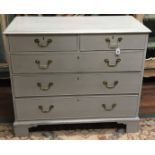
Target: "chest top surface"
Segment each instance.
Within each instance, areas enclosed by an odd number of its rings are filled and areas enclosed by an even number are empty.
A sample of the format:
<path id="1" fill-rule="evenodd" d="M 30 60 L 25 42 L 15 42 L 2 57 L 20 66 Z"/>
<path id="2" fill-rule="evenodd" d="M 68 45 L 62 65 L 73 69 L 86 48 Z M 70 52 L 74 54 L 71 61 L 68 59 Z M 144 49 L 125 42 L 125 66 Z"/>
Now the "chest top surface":
<path id="1" fill-rule="evenodd" d="M 101 33 L 105 34 L 116 33 L 150 33 L 150 30 L 133 17 L 131 16 L 94 16 L 88 17 L 84 16 L 76 17 L 32 17 L 28 16 L 30 17 L 17 17 L 15 18 L 4 32 L 4 34 L 10 35 L 17 34 L 96 34 Z"/>

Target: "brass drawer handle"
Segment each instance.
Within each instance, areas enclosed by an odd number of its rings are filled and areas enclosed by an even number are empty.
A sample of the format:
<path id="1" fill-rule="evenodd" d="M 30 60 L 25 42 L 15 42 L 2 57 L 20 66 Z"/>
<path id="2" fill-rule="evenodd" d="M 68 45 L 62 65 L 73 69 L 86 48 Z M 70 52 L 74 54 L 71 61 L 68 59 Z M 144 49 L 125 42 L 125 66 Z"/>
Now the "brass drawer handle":
<path id="1" fill-rule="evenodd" d="M 52 39 L 47 39 L 46 43 L 45 41 L 42 41 L 42 42 L 38 39 L 34 39 L 34 41 L 39 47 L 44 48 L 44 47 L 48 47 L 49 44 L 52 43 Z"/>
<path id="2" fill-rule="evenodd" d="M 53 87 L 53 82 L 50 82 L 47 86 L 43 86 L 39 81 L 37 84 L 37 86 L 41 89 L 39 90 L 45 91 L 49 90 L 52 85 Z"/>
<path id="3" fill-rule="evenodd" d="M 102 83 L 106 88 L 111 89 L 116 87 L 117 84 L 118 86 L 119 81 L 114 81 L 113 85 L 109 85 L 107 81 L 103 81 Z"/>
<path id="4" fill-rule="evenodd" d="M 112 111 L 116 106 L 116 104 L 112 104 L 111 107 L 107 107 L 107 105 L 106 104 L 102 104 L 102 108 L 103 107 L 105 111 Z"/>
<path id="5" fill-rule="evenodd" d="M 104 59 L 104 61 L 107 65 L 109 67 L 116 67 L 117 66 L 120 61 L 121 63 L 121 59 L 119 57 L 117 60 L 116 58 L 115 64 L 110 64 L 110 63 L 109 59 Z"/>
<path id="6" fill-rule="evenodd" d="M 46 64 L 47 65 L 41 65 L 41 64 L 40 60 L 35 60 L 35 63 L 38 65 L 39 69 L 48 69 L 49 65 L 53 62 L 52 60 L 48 60 Z"/>
<path id="7" fill-rule="evenodd" d="M 49 113 L 54 107 L 54 105 L 50 105 L 48 109 L 49 110 L 46 110 L 42 107 L 44 106 L 39 105 L 38 107 L 41 112 L 44 113 Z"/>
<path id="8" fill-rule="evenodd" d="M 115 42 L 114 36 L 111 38 L 107 38 L 104 40 L 108 43 L 108 47 L 112 49 L 115 49 L 119 47 L 119 43 L 124 39 L 122 37 L 118 37 L 116 41 Z"/>

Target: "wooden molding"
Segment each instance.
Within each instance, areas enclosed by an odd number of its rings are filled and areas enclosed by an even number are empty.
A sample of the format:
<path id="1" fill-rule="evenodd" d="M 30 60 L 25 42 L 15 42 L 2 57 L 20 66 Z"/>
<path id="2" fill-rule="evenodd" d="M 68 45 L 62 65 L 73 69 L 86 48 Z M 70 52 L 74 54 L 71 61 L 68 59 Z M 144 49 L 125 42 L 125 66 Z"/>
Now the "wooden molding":
<path id="1" fill-rule="evenodd" d="M 150 59 L 146 59 L 145 62 L 145 69 L 155 69 L 155 58 L 148 58 Z"/>
<path id="2" fill-rule="evenodd" d="M 155 69 L 150 69 L 148 70 L 144 70 L 144 78 L 155 77 Z"/>
<path id="3" fill-rule="evenodd" d="M 2 33 L 4 31 L 7 26 L 7 15 L 0 15 L 0 25 L 1 23 Z M 2 35 L 3 42 L 5 53 L 5 57 L 7 62 L 8 60 L 6 51 L 7 53 L 8 50 L 8 43 L 7 39 L 5 35 Z"/>

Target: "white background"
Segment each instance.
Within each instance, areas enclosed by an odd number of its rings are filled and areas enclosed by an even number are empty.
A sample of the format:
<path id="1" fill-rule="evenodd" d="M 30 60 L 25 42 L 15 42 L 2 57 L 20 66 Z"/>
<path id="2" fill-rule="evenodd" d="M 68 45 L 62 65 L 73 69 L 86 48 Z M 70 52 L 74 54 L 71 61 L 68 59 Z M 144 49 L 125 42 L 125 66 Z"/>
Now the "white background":
<path id="1" fill-rule="evenodd" d="M 149 13 L 153 14 L 155 11 L 155 7 L 154 3 L 155 3 L 153 0 L 0 0 L 0 12 L 8 14 L 13 13 L 25 13 L 29 14 L 36 13 L 45 13 L 52 14 L 50 13 L 57 14 L 65 13 L 67 14 L 71 13 L 82 14 L 98 14 L 98 13 L 102 14 L 109 13 L 122 13 L 129 14 L 134 13 L 140 14 Z"/>
<path id="2" fill-rule="evenodd" d="M 47 14 L 106 14 L 155 14 L 155 1 L 151 0 L 0 0 L 0 14 Z M 115 154 L 122 155 L 150 155 L 155 153 L 155 141 L 24 141 L 0 141 L 0 155 L 14 155 L 12 154 L 19 155 L 65 155 L 63 154 L 72 155 L 117 155 Z"/>

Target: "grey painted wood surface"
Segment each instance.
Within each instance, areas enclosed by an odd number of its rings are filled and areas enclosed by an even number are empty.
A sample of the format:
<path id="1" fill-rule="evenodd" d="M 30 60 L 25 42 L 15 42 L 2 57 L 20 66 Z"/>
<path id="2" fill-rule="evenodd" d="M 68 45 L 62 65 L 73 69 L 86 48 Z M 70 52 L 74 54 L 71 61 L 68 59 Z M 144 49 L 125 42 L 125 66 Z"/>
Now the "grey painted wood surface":
<path id="1" fill-rule="evenodd" d="M 32 51 L 37 51 L 35 52 L 42 51 L 76 51 L 77 49 L 78 44 L 77 43 L 77 37 L 74 35 L 56 35 L 48 36 L 42 35 L 44 36 L 39 36 L 35 35 L 37 36 L 10 36 L 9 38 L 10 52 L 20 52 L 27 51 L 25 52 Z M 37 38 L 39 42 L 35 42 L 35 41 Z M 48 43 L 49 39 L 51 42 Z M 44 46 L 46 47 L 43 47 Z"/>
<path id="2" fill-rule="evenodd" d="M 92 118 L 72 119 L 68 119 L 46 120 L 41 120 L 19 121 L 14 122 L 14 131 L 15 135 L 22 136 L 29 136 L 29 129 L 32 127 L 36 127 L 42 125 L 47 125 L 64 124 L 70 124 L 85 123 L 97 123 L 110 122 L 114 122 L 118 124 L 122 124 L 126 125 L 126 130 L 128 133 L 132 132 L 137 132 L 139 129 L 139 118 L 137 117 L 126 117 L 118 118 L 114 117 L 116 118 Z"/>
<path id="3" fill-rule="evenodd" d="M 116 117 L 114 118 L 89 118 L 83 119 L 85 118 L 81 119 L 65 119 L 53 120 L 47 119 L 49 120 L 37 120 L 21 121 L 17 121 L 17 119 L 14 123 L 14 126 L 24 126 L 24 125 L 28 127 L 28 128 L 30 127 L 34 127 L 40 125 L 45 125 L 49 124 L 47 125 L 60 124 L 69 124 L 84 123 L 95 123 L 110 122 L 117 122 L 123 124 L 127 124 L 127 122 L 131 122 L 133 121 L 137 122 L 139 121 L 139 117 L 124 117 L 120 118 Z"/>
<path id="4" fill-rule="evenodd" d="M 121 49 L 144 49 L 145 45 L 146 37 L 147 36 L 142 34 L 138 35 L 133 34 L 129 35 L 123 35 L 125 34 L 117 35 L 107 35 L 98 34 L 94 35 L 80 35 L 80 49 L 81 51 L 98 50 L 114 50 L 110 46 L 110 44 L 117 44 L 119 38 L 123 39 L 118 43 L 118 46 Z M 110 43 L 109 42 L 106 41 L 106 39 L 111 39 Z M 117 47 L 116 48 L 114 48 L 115 50 Z"/>
<path id="5" fill-rule="evenodd" d="M 17 17 L 9 26 L 4 33 L 8 36 L 9 44 L 9 50 L 8 52 L 10 60 L 9 62 L 14 104 L 15 115 L 14 130 L 16 135 L 28 135 L 28 129 L 33 126 L 55 124 L 82 123 L 109 122 L 125 123 L 127 132 L 136 132 L 138 129 L 138 114 L 145 56 L 146 52 L 148 33 L 151 31 L 132 17 L 124 16 L 118 17 L 57 17 L 53 18 L 49 17 Z M 116 48 L 120 48 L 120 54 L 116 56 L 115 52 Z"/>
<path id="6" fill-rule="evenodd" d="M 80 35 L 79 41 L 79 45 L 78 43 L 78 39 L 77 35 L 42 35 L 36 36 L 38 35 L 32 36 L 10 36 L 9 38 L 10 50 L 11 52 L 36 51 L 36 52 L 41 51 L 74 51 L 78 50 L 82 51 L 103 50 L 115 50 L 116 48 L 125 49 L 144 49 L 145 42 L 146 38 L 146 35 L 133 35 L 135 34 L 127 35 L 112 35 L 114 34 L 108 35 L 102 35 L 96 34 L 90 35 L 86 34 L 88 35 Z M 37 38 L 38 42 L 34 42 Z M 111 39 L 108 42 L 107 39 Z M 50 42 L 48 44 L 48 41 L 52 41 Z M 121 39 L 121 41 L 117 40 Z M 80 47 L 80 49 L 77 48 Z"/>
<path id="7" fill-rule="evenodd" d="M 88 33 L 100 33 L 148 33 L 151 31 L 147 28 L 141 23 L 133 17 L 131 16 L 107 16 L 103 17 L 99 16 L 101 17 L 16 17 L 12 23 L 7 28 L 4 33 L 7 34 L 59 34 L 66 34 L 71 33 L 69 34 Z"/>
<path id="8" fill-rule="evenodd" d="M 142 67 L 142 63 L 144 51 L 142 50 L 125 50 L 127 51 L 122 50 L 120 55 L 116 57 L 115 51 L 104 51 L 82 52 L 78 53 L 72 52 L 56 52 L 50 53 L 52 52 L 44 53 L 45 52 L 39 53 L 34 53 L 26 54 L 28 53 L 20 54 L 12 54 L 11 58 L 13 73 L 39 73 L 66 72 L 107 72 L 128 71 L 141 71 Z M 106 58 L 109 62 L 107 63 L 105 62 Z M 39 64 L 35 62 L 39 60 Z M 121 61 L 117 63 L 118 59 L 119 60 Z M 48 64 L 49 60 L 50 61 L 52 62 Z"/>
<path id="9" fill-rule="evenodd" d="M 13 76 L 13 85 L 16 97 L 33 96 L 45 96 L 66 95 L 75 95 L 96 94 L 118 94 L 139 93 L 140 86 L 140 82 L 141 74 L 139 73 L 104 73 L 84 74 L 80 74 L 76 73 L 78 74 L 53 74 L 47 75 L 49 74 L 39 75 L 33 75 L 27 76 L 29 75 L 19 76 Z M 41 86 L 37 86 L 39 82 Z M 103 82 L 106 83 L 107 81 L 107 84 L 103 84 Z M 43 89 L 48 89 L 46 90 L 41 90 Z"/>
<path id="10" fill-rule="evenodd" d="M 16 106 L 17 120 L 37 120 L 52 119 L 50 120 L 59 119 L 66 119 L 70 118 L 74 119 L 78 118 L 78 119 L 92 118 L 96 118 L 125 117 L 131 117 L 135 116 L 137 105 L 135 104 L 138 100 L 138 96 L 131 96 L 121 95 L 123 96 L 118 95 L 118 96 L 111 95 L 109 96 L 88 96 L 66 97 L 62 97 L 40 98 L 31 98 L 17 99 L 15 100 Z M 39 109 L 39 106 L 42 106 L 43 111 Z M 49 111 L 50 106 L 54 107 L 50 110 Z M 113 109 L 112 106 L 115 104 L 116 105 Z M 104 106 L 105 104 L 105 110 L 104 108 L 103 104 Z"/>

